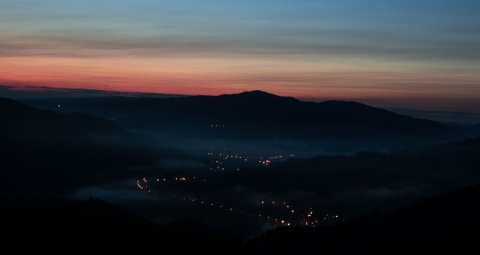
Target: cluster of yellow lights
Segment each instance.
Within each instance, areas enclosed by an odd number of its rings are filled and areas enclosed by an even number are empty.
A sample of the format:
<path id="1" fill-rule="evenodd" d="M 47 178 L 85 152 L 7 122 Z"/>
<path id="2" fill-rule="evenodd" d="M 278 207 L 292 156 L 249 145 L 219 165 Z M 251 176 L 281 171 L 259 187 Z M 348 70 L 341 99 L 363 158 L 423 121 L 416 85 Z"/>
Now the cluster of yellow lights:
<path id="1" fill-rule="evenodd" d="M 259 218 L 260 219 L 279 224 L 287 226 L 296 226 L 293 224 L 283 219 L 279 219 L 274 217 L 267 216 L 261 215 L 263 214 L 252 215 L 241 210 L 236 210 L 232 207 L 226 207 L 226 211 L 234 213 L 241 213 Z M 299 224 L 305 226 L 314 227 L 319 221 L 313 217 L 314 212 L 311 207 L 307 213 L 306 217 L 301 220 Z M 268 202 L 262 199 L 259 204 L 264 205 L 270 204 L 278 208 L 288 208 L 288 211 L 295 215 L 295 210 L 290 208 L 291 206 L 285 202 L 278 202 L 274 201 Z M 140 183 L 148 183 L 148 179 L 144 177 L 140 180 L 137 180 L 137 187 L 141 190 L 147 189 L 150 194 L 151 191 L 147 185 L 143 185 Z M 186 201 L 197 202 L 197 201 L 201 204 L 207 203 L 203 201 L 199 201 L 197 198 L 191 197 L 182 197 L 182 200 Z M 339 215 L 335 214 L 330 216 L 327 213 L 322 220 L 339 219 Z M 191 177 L 176 177 L 171 180 L 180 181 L 187 181 Z M 221 203 L 210 203 L 211 206 L 215 206 L 217 208 L 225 208 Z M 166 178 L 161 179 L 157 177 L 156 182 L 166 181 Z M 311 218 L 311 220 L 305 220 L 307 218 Z M 173 195 L 173 199 L 177 196 Z M 194 177 L 191 179 L 196 179 Z"/>

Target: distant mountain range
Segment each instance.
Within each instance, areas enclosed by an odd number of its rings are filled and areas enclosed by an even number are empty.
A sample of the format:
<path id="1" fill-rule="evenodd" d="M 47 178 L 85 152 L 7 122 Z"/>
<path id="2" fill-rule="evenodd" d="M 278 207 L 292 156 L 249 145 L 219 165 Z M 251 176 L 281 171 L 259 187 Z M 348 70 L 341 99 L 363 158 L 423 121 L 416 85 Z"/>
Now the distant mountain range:
<path id="1" fill-rule="evenodd" d="M 29 139 L 52 139 L 51 135 L 56 137 L 72 135 L 81 136 L 87 134 L 100 133 L 122 135 L 126 134 L 123 128 L 112 122 L 105 119 L 84 114 L 76 113 L 57 113 L 53 111 L 49 111 L 37 109 L 15 100 L 4 98 L 0 98 L 0 112 L 3 124 L 0 128 L 1 132 L 14 132 L 29 137 Z"/>
<path id="2" fill-rule="evenodd" d="M 147 131 L 151 133 L 168 133 L 175 137 L 178 133 L 192 137 L 206 139 L 251 140 L 278 140 L 308 143 L 317 146 L 344 147 L 352 150 L 371 149 L 377 148 L 387 150 L 429 145 L 472 137 L 478 134 L 478 131 L 458 126 L 447 125 L 434 121 L 406 116 L 352 101 L 327 101 L 318 103 L 301 101 L 291 97 L 282 97 L 262 91 L 255 90 L 236 94 L 228 94 L 217 96 L 193 96 L 162 98 L 134 97 L 105 97 L 34 99 L 26 101 L 31 106 L 63 112 L 80 112 L 109 119 L 128 129 Z"/>
<path id="3" fill-rule="evenodd" d="M 57 88 L 40 86 L 18 85 L 13 86 L 11 85 L 0 85 L 0 96 L 5 98 L 20 99 L 48 98 L 83 97 L 91 97 L 114 96 L 119 96 L 152 97 L 179 97 L 184 95 L 153 93 L 131 92 L 123 92 L 103 90 L 87 89 L 63 88 Z"/>

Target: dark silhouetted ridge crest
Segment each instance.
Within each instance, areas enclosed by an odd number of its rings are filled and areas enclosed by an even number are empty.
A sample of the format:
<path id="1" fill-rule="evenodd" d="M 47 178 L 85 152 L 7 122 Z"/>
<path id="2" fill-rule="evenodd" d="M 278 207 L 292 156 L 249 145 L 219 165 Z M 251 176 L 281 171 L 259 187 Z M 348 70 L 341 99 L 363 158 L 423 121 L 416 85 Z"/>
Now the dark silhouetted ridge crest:
<path id="1" fill-rule="evenodd" d="M 239 95 L 248 96 L 265 97 L 270 97 L 275 96 L 273 97 L 278 97 L 280 96 L 270 93 L 260 90 L 253 90 L 251 91 L 247 91 L 237 94 Z"/>
<path id="2" fill-rule="evenodd" d="M 341 141 L 346 143 L 348 148 L 352 144 L 379 148 L 383 150 L 422 146 L 452 141 L 471 137 L 470 133 L 466 134 L 458 128 L 453 128 L 438 122 L 401 115 L 382 109 L 351 101 L 306 102 L 292 97 L 281 96 L 260 90 L 252 90 L 234 94 L 224 94 L 217 96 L 198 95 L 175 98 L 126 98 L 116 97 L 96 99 L 92 98 L 55 100 L 55 104 L 47 101 L 39 101 L 33 105 L 48 109 L 58 110 L 57 103 L 62 105 L 61 112 L 79 112 L 102 117 L 123 116 L 114 120 L 117 124 L 127 127 L 161 131 L 180 130 L 194 136 L 237 140 L 246 139 L 277 139 L 296 140 L 322 146 L 326 144 L 337 144 Z M 210 127 L 219 125 L 221 129 Z"/>
<path id="3" fill-rule="evenodd" d="M 281 96 L 271 93 L 260 90 L 253 90 L 251 91 L 247 91 L 236 94 L 224 94 L 219 96 L 222 97 L 234 97 L 245 100 L 273 100 L 278 99 L 276 100 L 287 99 L 292 100 L 293 98 L 296 102 L 297 100 L 292 97 L 287 97 Z"/>

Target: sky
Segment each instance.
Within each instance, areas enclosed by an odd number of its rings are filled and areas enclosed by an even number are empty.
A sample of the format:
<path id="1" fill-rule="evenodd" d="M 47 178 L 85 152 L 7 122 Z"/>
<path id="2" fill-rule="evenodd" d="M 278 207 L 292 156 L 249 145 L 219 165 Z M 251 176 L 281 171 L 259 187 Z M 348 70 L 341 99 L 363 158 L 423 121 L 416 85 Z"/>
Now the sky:
<path id="1" fill-rule="evenodd" d="M 1 0 L 0 5 L 0 85 L 23 87 L 45 87 L 194 95 L 215 95 L 235 93 L 252 90 L 262 90 L 279 95 L 319 101 L 328 99 L 349 100 L 390 107 L 407 107 L 428 110 L 480 112 L 480 0 L 341 0 L 121 0 L 109 1 L 87 0 Z"/>

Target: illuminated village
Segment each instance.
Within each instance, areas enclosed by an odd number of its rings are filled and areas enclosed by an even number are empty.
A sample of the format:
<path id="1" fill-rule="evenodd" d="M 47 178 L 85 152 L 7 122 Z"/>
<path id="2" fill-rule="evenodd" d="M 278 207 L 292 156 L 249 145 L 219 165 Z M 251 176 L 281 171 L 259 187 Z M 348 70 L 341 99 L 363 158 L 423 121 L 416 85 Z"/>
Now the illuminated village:
<path id="1" fill-rule="evenodd" d="M 271 200 L 268 195 L 255 201 L 245 201 L 239 205 L 229 204 L 221 201 L 203 198 L 201 194 L 195 194 L 187 188 L 190 186 L 207 185 L 209 184 L 207 177 L 192 176 L 167 176 L 163 177 L 154 177 L 150 178 L 144 177 L 136 181 L 136 185 L 139 189 L 149 193 L 155 196 L 179 200 L 198 206 L 214 208 L 230 213 L 239 214 L 274 224 L 278 226 L 300 226 L 313 227 L 337 223 L 345 220 L 336 213 L 321 213 L 314 208 L 307 206 L 296 205 L 294 201 L 287 201 L 283 199 Z M 273 163 L 295 155 L 282 156 L 258 157 L 242 154 L 231 154 L 224 152 L 217 153 L 211 152 L 206 153 L 211 158 L 208 162 L 201 165 L 204 170 L 211 174 L 227 171 L 241 171 L 245 167 L 261 166 L 266 167 Z"/>

